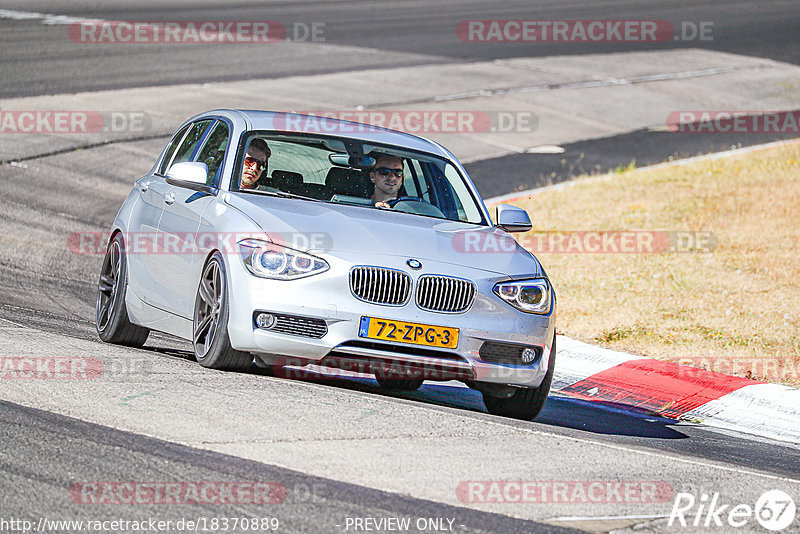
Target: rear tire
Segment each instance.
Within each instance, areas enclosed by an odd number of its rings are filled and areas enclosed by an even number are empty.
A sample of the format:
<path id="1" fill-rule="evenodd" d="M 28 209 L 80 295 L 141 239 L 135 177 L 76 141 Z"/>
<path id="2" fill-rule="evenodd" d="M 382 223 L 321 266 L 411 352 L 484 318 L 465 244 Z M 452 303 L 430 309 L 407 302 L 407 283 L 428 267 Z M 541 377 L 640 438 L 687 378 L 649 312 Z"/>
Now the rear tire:
<path id="1" fill-rule="evenodd" d="M 142 347 L 149 336 L 149 329 L 134 324 L 130 322 L 125 302 L 128 281 L 127 260 L 125 253 L 124 241 L 122 235 L 118 233 L 109 243 L 98 283 L 98 291 L 96 303 L 96 330 L 101 340 L 111 343 L 134 347 Z"/>
<path id="2" fill-rule="evenodd" d="M 219 252 L 215 252 L 204 268 L 197 291 L 193 324 L 193 347 L 196 359 L 202 366 L 218 370 L 241 371 L 249 369 L 253 362 L 253 356 L 249 353 L 235 350 L 231 346 L 228 332 L 229 308 L 229 295 L 225 268 L 222 256 Z"/>
<path id="3" fill-rule="evenodd" d="M 545 404 L 549 393 L 554 373 L 556 345 L 554 337 L 548 362 L 548 370 L 543 381 L 539 387 L 534 388 L 519 387 L 514 394 L 506 398 L 495 397 L 483 392 L 482 396 L 487 410 L 490 414 L 524 420 L 532 420 L 539 415 Z"/>

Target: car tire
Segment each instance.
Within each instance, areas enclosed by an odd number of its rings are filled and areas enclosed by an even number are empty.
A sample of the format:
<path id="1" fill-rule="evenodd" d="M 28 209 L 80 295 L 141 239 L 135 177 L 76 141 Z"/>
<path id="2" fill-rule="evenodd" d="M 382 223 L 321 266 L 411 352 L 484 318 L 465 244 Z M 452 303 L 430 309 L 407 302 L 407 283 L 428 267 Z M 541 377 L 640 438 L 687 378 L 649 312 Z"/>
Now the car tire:
<path id="1" fill-rule="evenodd" d="M 524 420 L 532 420 L 539 415 L 545 404 L 549 393 L 553 377 L 555 365 L 556 342 L 554 337 L 548 361 L 548 370 L 540 386 L 536 388 L 529 388 L 521 387 L 508 398 L 499 398 L 483 392 L 482 396 L 487 410 L 490 414 Z"/>
<path id="2" fill-rule="evenodd" d="M 98 283 L 98 291 L 96 303 L 96 331 L 101 340 L 110 343 L 134 347 L 142 347 L 149 336 L 149 329 L 134 324 L 130 322 L 125 302 L 128 279 L 127 262 L 123 237 L 118 232 L 109 243 Z"/>
<path id="3" fill-rule="evenodd" d="M 235 350 L 231 346 L 227 325 L 229 318 L 229 299 L 225 266 L 222 256 L 219 252 L 215 252 L 205 266 L 198 286 L 194 310 L 192 343 L 196 359 L 202 366 L 218 370 L 241 371 L 249 369 L 253 362 L 253 356 L 249 353 Z"/>
<path id="4" fill-rule="evenodd" d="M 376 374 L 375 377 L 379 385 L 384 389 L 395 391 L 413 391 L 419 389 L 423 383 L 424 379 L 406 378 L 404 379 L 388 378 Z"/>

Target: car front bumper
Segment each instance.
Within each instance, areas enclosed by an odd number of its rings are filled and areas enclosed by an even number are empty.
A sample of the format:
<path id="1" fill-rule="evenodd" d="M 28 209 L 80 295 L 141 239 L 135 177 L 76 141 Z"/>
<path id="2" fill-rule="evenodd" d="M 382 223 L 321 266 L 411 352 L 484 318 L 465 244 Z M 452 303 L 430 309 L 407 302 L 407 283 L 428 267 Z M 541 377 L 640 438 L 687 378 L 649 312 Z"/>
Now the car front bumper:
<path id="1" fill-rule="evenodd" d="M 350 258 L 325 254 L 331 270 L 317 275 L 290 281 L 267 280 L 250 275 L 238 257 L 228 257 L 230 300 L 228 328 L 232 348 L 265 356 L 266 361 L 279 356 L 307 363 L 329 364 L 332 360 L 349 364 L 356 362 L 393 362 L 392 368 L 423 368 L 425 378 L 435 378 L 437 369 L 443 371 L 441 377 L 538 388 L 547 373 L 548 357 L 554 340 L 556 307 L 555 297 L 549 315 L 524 314 L 498 298 L 491 290 L 496 283 L 509 280 L 508 276 L 427 260 L 423 261 L 425 269 L 417 272 L 405 266 L 405 257 L 383 255 L 372 258 Z M 402 270 L 411 275 L 415 288 L 417 279 L 421 274 L 442 273 L 472 280 L 477 285 L 478 293 L 473 305 L 464 313 L 441 313 L 422 310 L 415 304 L 413 292 L 407 304 L 400 306 L 379 305 L 362 301 L 352 294 L 349 284 L 349 271 L 354 264 L 379 266 Z M 425 347 L 420 345 L 369 340 L 359 336 L 359 325 L 363 316 L 460 329 L 458 344 L 454 349 Z M 327 332 L 320 338 L 281 333 L 258 328 L 253 320 L 256 311 L 270 312 L 324 321 Z M 480 349 L 486 341 L 528 346 L 537 351 L 538 356 L 532 363 L 517 365 L 491 362 L 481 358 Z"/>

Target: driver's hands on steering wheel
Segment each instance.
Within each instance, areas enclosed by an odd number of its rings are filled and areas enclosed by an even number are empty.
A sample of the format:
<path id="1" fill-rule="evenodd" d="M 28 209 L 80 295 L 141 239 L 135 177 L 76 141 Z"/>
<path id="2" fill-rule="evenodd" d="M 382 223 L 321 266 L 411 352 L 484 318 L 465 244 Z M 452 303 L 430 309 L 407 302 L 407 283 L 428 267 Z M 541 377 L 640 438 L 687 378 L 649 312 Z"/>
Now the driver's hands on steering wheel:
<path id="1" fill-rule="evenodd" d="M 391 207 L 387 202 L 381 201 L 379 201 L 375 203 L 375 207 L 378 208 L 391 209 Z"/>

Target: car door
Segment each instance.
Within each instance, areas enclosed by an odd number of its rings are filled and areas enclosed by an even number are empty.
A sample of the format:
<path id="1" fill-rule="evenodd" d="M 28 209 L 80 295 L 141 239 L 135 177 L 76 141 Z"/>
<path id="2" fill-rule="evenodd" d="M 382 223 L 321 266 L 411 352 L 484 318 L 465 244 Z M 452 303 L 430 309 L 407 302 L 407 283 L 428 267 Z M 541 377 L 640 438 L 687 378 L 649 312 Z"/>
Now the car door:
<path id="1" fill-rule="evenodd" d="M 196 288 L 200 277 L 204 256 L 196 245 L 199 240 L 216 239 L 213 235 L 198 236 L 201 216 L 217 202 L 216 195 L 174 185 L 166 194 L 166 204 L 160 220 L 159 232 L 168 250 L 158 258 L 159 283 L 162 288 L 163 309 L 189 319 L 193 314 Z M 217 120 L 207 131 L 190 160 L 205 163 L 208 167 L 207 184 L 218 189 L 221 171 L 228 146 L 231 128 L 224 120 Z"/>
<path id="2" fill-rule="evenodd" d="M 143 274 L 140 278 L 142 294 L 137 293 L 144 302 L 162 309 L 166 309 L 167 300 L 165 293 L 168 289 L 164 281 L 163 270 L 164 256 L 170 253 L 165 247 L 164 237 L 158 229 L 164 210 L 172 201 L 171 191 L 175 188 L 166 181 L 166 175 L 170 167 L 176 163 L 191 160 L 209 128 L 215 119 L 202 119 L 190 124 L 172 153 L 167 153 L 156 173 L 150 178 L 143 200 L 144 214 L 132 230 L 139 233 L 135 237 L 138 241 L 134 243 L 133 252 Z"/>
<path id="3" fill-rule="evenodd" d="M 173 137 L 167 147 L 162 161 L 156 169 L 136 182 L 135 187 L 139 195 L 139 199 L 131 213 L 129 224 L 129 232 L 126 238 L 129 273 L 129 289 L 145 302 L 151 303 L 158 291 L 156 279 L 151 269 L 152 254 L 155 250 L 158 226 L 164 205 L 164 195 L 171 186 L 167 184 L 163 175 L 184 140 L 192 125 L 188 124 L 181 128 Z"/>

